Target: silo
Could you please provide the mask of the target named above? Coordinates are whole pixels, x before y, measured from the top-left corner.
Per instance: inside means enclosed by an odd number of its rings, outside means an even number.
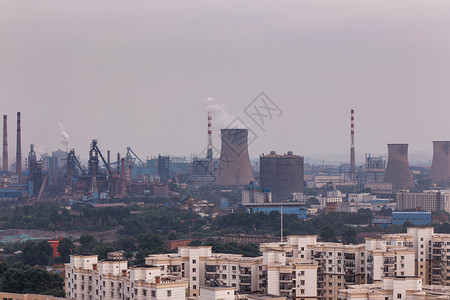
[[[410,169],[408,159],[408,144],[388,144],[388,160],[387,167],[384,179],[384,182],[391,183],[394,189],[414,187],[413,178]]]
[[[450,180],[450,176],[449,172],[450,170],[450,154],[449,156],[450,141],[433,141],[433,157],[431,171],[431,178],[434,183],[449,182]]]
[[[260,156],[260,184],[263,189],[268,188],[272,193],[272,197],[275,201],[279,201],[291,198],[293,193],[303,193],[304,169],[303,156],[294,155],[291,150],[283,155],[278,155],[275,151],[271,151],[269,155],[264,155]]]
[[[252,173],[248,151],[248,129],[221,129],[221,152],[218,169],[216,173],[215,185],[229,186],[244,185],[251,183],[249,181],[254,181],[254,177]]]

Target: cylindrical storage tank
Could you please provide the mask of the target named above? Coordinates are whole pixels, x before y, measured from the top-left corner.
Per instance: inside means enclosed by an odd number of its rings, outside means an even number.
[[[413,178],[410,170],[408,158],[408,144],[388,144],[388,158],[387,167],[384,179],[384,182],[391,183],[394,189],[414,187]]]
[[[248,151],[248,129],[221,129],[221,152],[218,169],[216,173],[215,185],[230,186],[245,185],[250,183],[250,181],[254,181],[254,177],[251,168]]]
[[[444,182],[448,183],[450,180],[450,173],[449,175],[450,167],[450,154],[449,156],[450,141],[433,141],[433,157],[431,171],[431,180],[435,183],[439,183]]]

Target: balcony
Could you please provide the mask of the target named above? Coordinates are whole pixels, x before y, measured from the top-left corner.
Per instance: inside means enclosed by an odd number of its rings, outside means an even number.
[[[217,270],[217,266],[215,265],[205,265],[205,271],[208,273],[215,273]]]
[[[291,283],[280,283],[280,291],[291,291],[293,287],[293,284]]]
[[[291,274],[280,274],[279,280],[282,281],[292,281],[293,278]]]

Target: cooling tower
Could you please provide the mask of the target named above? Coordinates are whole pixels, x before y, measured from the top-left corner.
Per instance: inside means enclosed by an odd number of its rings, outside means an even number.
[[[433,141],[433,157],[431,171],[431,178],[434,183],[449,182],[450,180],[450,157],[449,153],[450,145],[450,141]]]
[[[388,144],[388,160],[387,167],[384,179],[384,182],[391,183],[394,189],[403,188],[414,187],[412,175],[410,171],[408,159],[408,144]]]
[[[215,184],[228,186],[245,185],[250,183],[250,181],[254,181],[249,158],[248,149],[248,129],[221,129],[221,152],[218,169],[216,173],[216,179]]]

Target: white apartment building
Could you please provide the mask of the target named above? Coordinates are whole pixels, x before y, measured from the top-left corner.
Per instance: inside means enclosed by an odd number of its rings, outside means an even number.
[[[80,300],[131,300],[154,299],[184,299],[186,290],[188,286],[188,280],[175,276],[167,276],[162,275],[160,267],[145,265],[128,268],[126,260],[121,259],[98,261],[97,255],[71,255],[69,263],[65,265],[65,282],[66,298]]]
[[[343,296],[339,291],[357,285],[369,284],[370,288],[387,284],[386,278],[418,278],[425,285],[450,285],[450,234],[435,234],[432,227],[419,228],[413,227],[401,234],[387,234],[378,239],[367,238],[364,244],[354,245],[346,245],[339,243],[318,242],[316,235],[304,236],[288,236],[286,242],[260,244],[261,256],[252,258],[234,254],[213,253],[210,246],[180,247],[177,253],[151,255],[145,259],[146,265],[127,268],[127,262],[120,257],[99,262],[95,255],[72,255],[70,264],[66,264],[66,294],[68,298],[84,300],[100,300],[111,299],[124,300],[147,299],[177,299],[207,297],[200,292],[202,288],[210,286],[207,293],[219,294],[231,291],[249,299],[255,294],[272,295],[269,297],[286,297],[290,299],[317,299],[322,300],[347,299],[359,299],[354,289]],[[377,292],[373,295],[385,295],[386,291]]]
[[[384,277],[379,284],[368,284],[349,286],[348,289],[339,291],[339,300],[351,300],[355,299],[360,300],[391,300],[395,299],[420,300],[429,300],[450,299],[450,288],[448,287],[432,285],[423,285],[423,279],[416,277]]]

